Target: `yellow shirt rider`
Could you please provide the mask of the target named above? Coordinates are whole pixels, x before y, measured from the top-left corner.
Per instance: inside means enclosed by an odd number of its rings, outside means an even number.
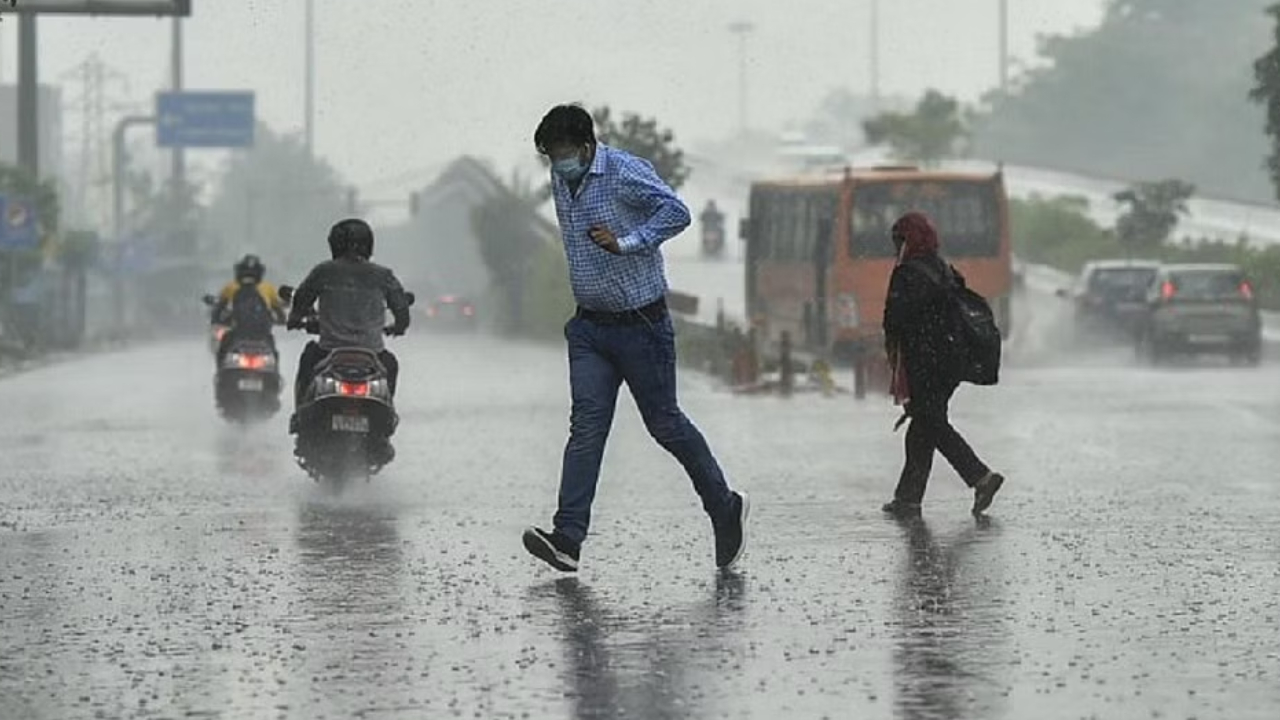
[[[285,307],[274,285],[263,280],[265,267],[256,255],[248,254],[234,265],[235,278],[222,289],[212,313],[211,323],[230,325],[230,330],[223,336],[220,347],[219,358],[225,352],[234,336],[270,340],[272,323],[283,324],[286,312]],[[235,299],[247,286],[251,286],[262,300],[262,306],[255,308],[237,308]],[[254,301],[246,305],[257,305]]]

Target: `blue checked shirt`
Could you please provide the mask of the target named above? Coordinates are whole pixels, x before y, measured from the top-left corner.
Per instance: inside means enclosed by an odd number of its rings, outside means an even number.
[[[567,258],[572,289],[577,303],[582,307],[596,311],[619,312],[640,308],[664,297],[668,288],[660,245],[686,228],[691,222],[689,210],[668,185],[660,179],[649,161],[599,143],[593,162],[576,195],[572,194],[567,183],[552,173],[552,185],[557,215]],[[596,245],[589,236],[589,230],[598,224],[608,228],[617,236],[622,255],[614,255]]]

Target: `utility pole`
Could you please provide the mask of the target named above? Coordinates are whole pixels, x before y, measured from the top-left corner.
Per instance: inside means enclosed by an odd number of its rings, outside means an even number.
[[[747,92],[747,64],[746,43],[747,37],[755,28],[751,22],[739,21],[729,25],[728,30],[738,37],[739,63],[739,78],[738,99],[739,129],[741,134],[745,135],[748,129]]]
[[[314,157],[314,115],[315,71],[315,11],[314,0],[306,0],[305,9],[305,62],[304,75],[305,79],[304,100],[304,127],[305,145],[310,156]]]
[[[1008,0],[998,0],[999,4],[999,76],[1001,96],[1008,96],[1008,71],[1009,61],[1008,38]]]
[[[880,87],[880,21],[879,0],[871,0],[870,11],[869,36],[869,89],[873,107],[877,113],[880,109],[881,100]]]
[[[84,61],[61,76],[64,83],[79,85],[78,93],[69,98],[69,105],[79,113],[81,126],[79,172],[72,185],[75,190],[77,211],[81,221],[89,225],[107,226],[110,222],[108,214],[109,204],[103,191],[110,181],[108,154],[110,145],[106,122],[106,109],[110,83],[114,82],[127,89],[129,84],[126,76],[105,64],[96,53],[92,53]]]

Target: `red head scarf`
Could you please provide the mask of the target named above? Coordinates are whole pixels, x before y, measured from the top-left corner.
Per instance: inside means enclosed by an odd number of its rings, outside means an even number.
[[[895,222],[891,230],[891,236],[899,248],[899,259],[904,260],[935,255],[939,252],[939,241],[937,231],[927,216],[919,212],[909,212]]]

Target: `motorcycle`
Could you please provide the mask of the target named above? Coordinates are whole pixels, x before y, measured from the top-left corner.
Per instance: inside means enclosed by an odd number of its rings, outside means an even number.
[[[218,364],[214,375],[215,403],[221,415],[230,421],[243,422],[273,416],[280,408],[280,397],[283,387],[276,350],[270,340],[239,338],[232,340],[225,355]],[[222,332],[215,331],[212,350],[215,356],[229,326],[214,326]],[[205,297],[206,304],[216,304],[211,296]]]
[[[363,348],[336,348],[318,363],[310,384],[300,392],[294,421],[289,432],[296,435],[294,453],[296,462],[312,479],[338,487],[351,480],[360,479],[368,480],[394,459],[395,451],[391,441],[399,422],[386,369],[381,362],[377,352]],[[308,334],[319,335],[319,318],[314,314],[304,319],[304,329]],[[293,288],[285,286],[280,288],[281,298],[292,300]],[[413,293],[408,293],[410,305],[414,302]]]

